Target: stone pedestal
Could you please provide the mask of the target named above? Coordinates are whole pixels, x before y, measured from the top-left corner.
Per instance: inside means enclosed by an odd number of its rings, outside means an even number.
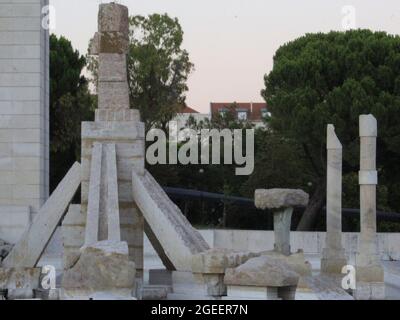
[[[227,295],[227,288],[224,281],[225,272],[227,268],[234,268],[244,263],[248,260],[258,255],[250,252],[241,252],[227,249],[223,249],[213,248],[215,249],[208,250],[202,253],[194,255],[192,259],[192,271],[195,279],[199,284],[204,285],[205,291],[205,295],[210,297],[219,298]]]
[[[354,296],[358,299],[384,299],[384,291],[383,287],[384,281],[384,271],[381,263],[377,245],[376,222],[376,187],[377,183],[376,158],[377,121],[372,115],[360,115],[360,171],[359,175],[360,193],[360,229],[359,252],[356,258],[356,275],[357,281]]]
[[[296,290],[299,280],[299,274],[294,271],[287,263],[280,259],[276,259],[270,256],[260,256],[249,260],[245,263],[236,268],[227,269],[225,275],[224,282],[228,287],[228,298],[233,299],[238,299],[248,297],[255,299],[276,300],[294,300]]]
[[[3,296],[7,295],[7,299],[11,300],[20,299],[30,299],[34,298],[34,290],[38,289],[40,284],[41,268],[0,268],[0,292],[3,292]]]
[[[327,230],[326,235],[326,243],[323,251],[321,263],[321,271],[328,273],[341,273],[342,268],[347,264],[344,250],[342,244],[342,146],[335,133],[334,125],[328,125],[327,130],[327,187],[326,226]]]

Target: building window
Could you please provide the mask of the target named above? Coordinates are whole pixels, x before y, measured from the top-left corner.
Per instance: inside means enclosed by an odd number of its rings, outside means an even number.
[[[262,119],[263,118],[267,118],[271,117],[271,113],[267,111],[269,110],[266,109],[265,109],[261,110]]]
[[[247,112],[243,111],[239,111],[238,114],[238,118],[239,120],[243,120],[243,121],[247,120]]]

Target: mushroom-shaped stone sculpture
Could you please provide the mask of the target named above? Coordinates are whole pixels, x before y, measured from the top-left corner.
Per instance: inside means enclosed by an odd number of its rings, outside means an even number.
[[[303,206],[307,206],[309,199],[309,195],[302,190],[298,189],[259,189],[255,191],[255,206],[258,208],[263,210],[268,209],[274,213],[274,232],[275,240],[274,249],[279,252],[285,255],[290,255],[290,233],[291,219],[294,207]]]

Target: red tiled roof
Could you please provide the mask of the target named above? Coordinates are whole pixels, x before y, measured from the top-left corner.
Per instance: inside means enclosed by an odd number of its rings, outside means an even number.
[[[199,113],[199,112],[187,106],[185,106],[181,111],[180,113]]]
[[[262,119],[262,111],[263,109],[267,109],[267,104],[265,103],[243,103],[223,102],[219,102],[217,103],[212,103],[210,104],[211,108],[211,114],[217,113],[224,109],[228,109],[234,106],[235,105],[237,110],[238,109],[245,109],[248,113],[248,119],[251,121],[261,121]]]

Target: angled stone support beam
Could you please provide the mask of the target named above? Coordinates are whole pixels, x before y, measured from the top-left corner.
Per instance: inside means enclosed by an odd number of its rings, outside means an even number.
[[[3,262],[2,267],[7,268],[31,268],[35,267],[47,245],[65,213],[68,206],[76,192],[81,182],[81,166],[77,161],[71,168],[44,205],[42,206],[29,229],[25,231],[20,241],[15,245],[13,249]]]
[[[190,223],[175,204],[170,200],[165,192],[146,169],[144,175],[137,174],[136,170],[132,170],[133,197],[138,207],[141,211],[151,231],[150,236],[155,236],[159,246],[156,246],[157,253],[161,256],[163,261],[170,261],[176,271],[192,271],[192,256],[210,249],[208,245],[199,232],[192,227]]]
[[[106,144],[106,150],[107,172],[106,174],[107,178],[107,201],[106,209],[108,232],[108,240],[121,241],[120,222],[119,209],[118,188],[117,171],[116,148],[115,144]]]
[[[94,143],[92,151],[92,159],[90,173],[89,190],[88,205],[87,216],[87,220],[85,232],[85,245],[89,245],[97,242],[99,234],[100,205],[101,172],[102,162],[102,149],[103,147],[101,143]]]
[[[321,271],[328,273],[341,273],[342,268],[347,264],[344,250],[342,244],[342,146],[337,136],[336,135],[334,126],[330,124],[327,127],[327,201],[326,226],[327,230],[326,235],[326,243],[323,252],[323,257],[321,261]]]

